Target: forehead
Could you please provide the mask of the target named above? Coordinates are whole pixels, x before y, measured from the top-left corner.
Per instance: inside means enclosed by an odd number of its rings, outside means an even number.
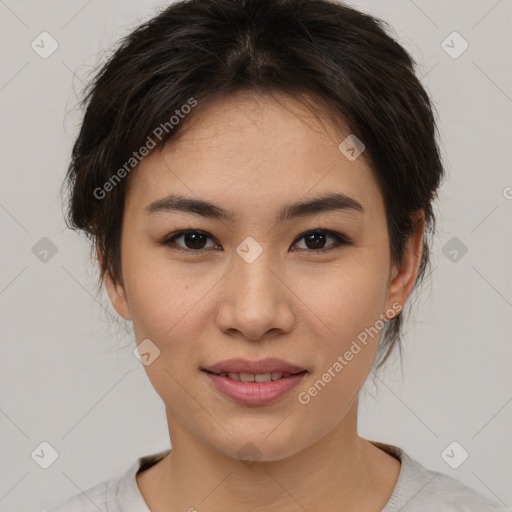
[[[381,201],[376,179],[363,154],[355,160],[349,160],[337,146],[350,134],[349,130],[334,126],[327,117],[319,119],[303,104],[285,95],[275,97],[240,94],[222,99],[195,112],[191,118],[185,120],[185,129],[176,140],[172,140],[163,148],[144,158],[129,178],[130,185],[127,191],[126,206],[139,209],[158,199],[173,193],[203,198],[217,203],[232,204],[234,210],[255,207],[261,208],[330,192],[340,192],[355,198],[366,207]]]

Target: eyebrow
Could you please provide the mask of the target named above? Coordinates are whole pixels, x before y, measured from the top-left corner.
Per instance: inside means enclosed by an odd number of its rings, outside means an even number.
[[[364,213],[365,209],[360,202],[353,198],[342,193],[331,193],[329,194],[303,201],[296,202],[285,206],[279,211],[276,217],[276,221],[280,222],[294,218],[326,212],[337,211],[351,211]],[[213,219],[226,220],[232,222],[237,219],[232,210],[226,210],[208,201],[172,194],[149,204],[144,210],[146,215],[150,215],[160,212],[182,212],[194,214]]]

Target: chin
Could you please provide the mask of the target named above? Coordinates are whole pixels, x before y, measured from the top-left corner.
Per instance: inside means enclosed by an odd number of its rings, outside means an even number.
[[[280,433],[276,427],[280,422],[273,422],[272,425],[260,432],[256,432],[254,426],[250,428],[240,428],[238,433],[233,433],[233,437],[227,435],[221,443],[213,441],[212,446],[219,451],[230,457],[246,462],[247,466],[251,466],[257,462],[270,462],[282,460],[294,455],[301,450],[301,443],[295,439],[284,428]]]

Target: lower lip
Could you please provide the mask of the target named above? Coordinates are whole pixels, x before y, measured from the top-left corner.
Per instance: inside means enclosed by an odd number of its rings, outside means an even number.
[[[246,405],[263,405],[275,401],[290,391],[297,386],[306,374],[306,372],[263,383],[237,381],[202,370],[220,392],[239,403]]]

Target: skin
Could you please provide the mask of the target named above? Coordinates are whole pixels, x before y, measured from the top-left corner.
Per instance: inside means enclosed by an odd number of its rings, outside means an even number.
[[[171,455],[136,476],[139,489],[152,512],[248,510],[378,512],[385,506],[400,472],[400,462],[357,434],[358,395],[375,359],[379,335],[374,337],[306,406],[296,397],[318,380],[364,329],[372,325],[395,304],[404,305],[413,288],[419,267],[424,223],[423,212],[419,211],[417,229],[408,242],[401,265],[392,265],[383,199],[374,174],[362,156],[351,162],[337,148],[346,135],[326,121],[320,124],[306,107],[285,95],[261,96],[245,93],[218,101],[190,119],[181,138],[145,158],[129,178],[121,238],[122,284],[104,276],[111,303],[121,316],[132,321],[137,343],[148,338],[160,349],[160,355],[144,370],[165,405],[172,448]],[[243,406],[218,393],[200,367],[234,357],[257,359],[279,357],[309,370],[301,385],[274,403],[262,406]],[[275,223],[276,212],[284,205],[335,191],[344,193],[360,201],[366,212],[342,211],[325,212]],[[235,223],[182,212],[163,212],[150,216],[144,213],[145,206],[172,193],[208,200],[238,215]],[[210,235],[200,256],[189,240],[187,253],[158,243],[172,233],[193,227]],[[350,244],[339,245],[327,235],[321,253],[299,236],[315,228],[329,229],[348,237]],[[250,235],[264,250],[254,262],[248,263],[235,252],[238,245]],[[261,453],[257,463],[248,465],[238,453],[250,441]],[[187,250],[184,236],[174,246]]]

